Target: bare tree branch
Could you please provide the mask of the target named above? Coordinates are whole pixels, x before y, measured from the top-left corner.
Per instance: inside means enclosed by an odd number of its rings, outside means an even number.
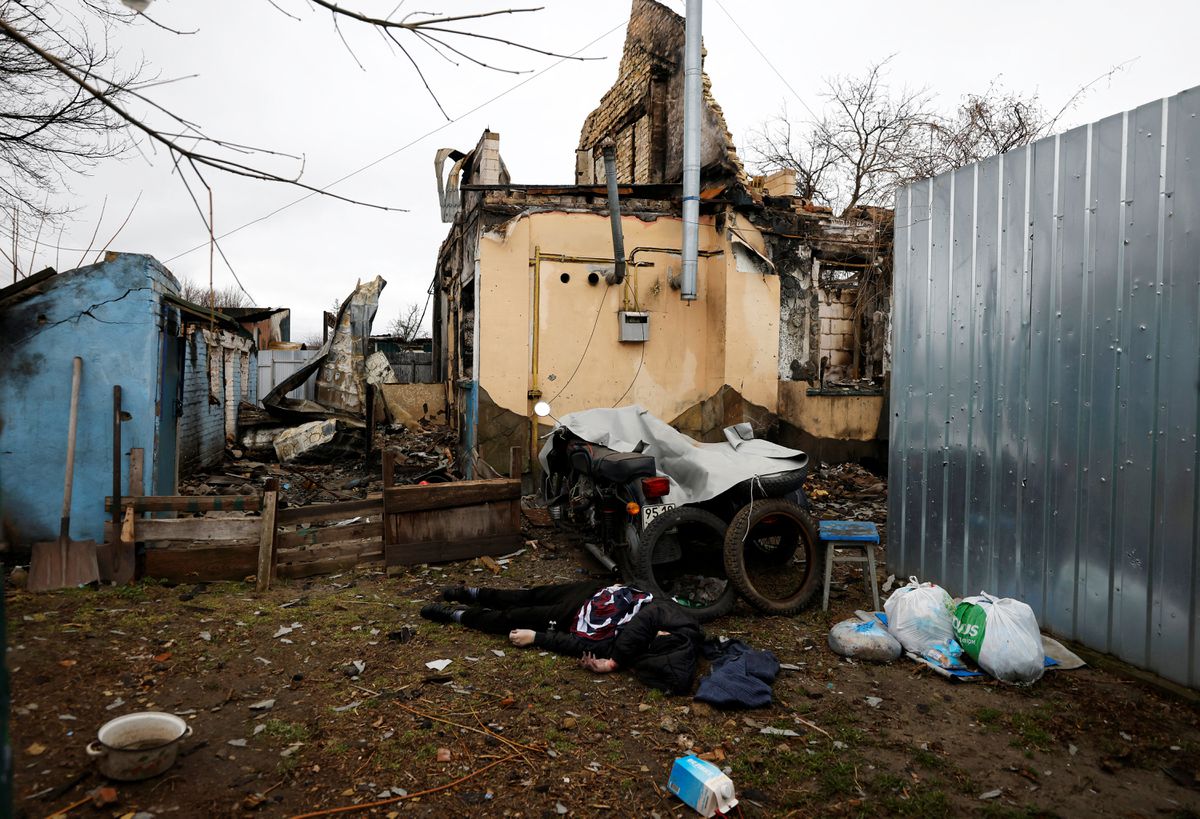
[[[147,94],[152,89],[186,78],[147,78],[144,63],[124,63],[108,46],[112,27],[146,22],[179,36],[197,32],[146,16],[143,3],[125,11],[113,0],[0,0],[0,170],[0,209],[9,210],[18,202],[23,219],[61,218],[68,210],[50,206],[45,192],[66,188],[68,179],[98,162],[134,149],[148,156],[165,149],[176,170],[182,161],[199,175],[205,167],[250,179],[287,184],[353,204],[394,211],[401,209],[349,198],[303,182],[304,155],[260,148],[208,134],[181,112],[161,104]],[[361,69],[365,68],[341,23],[349,21],[381,33],[390,48],[398,47],[443,115],[450,119],[421,63],[400,36],[408,34],[456,67],[451,53],[480,68],[517,75],[526,72],[498,66],[452,39],[458,37],[563,59],[584,60],[596,58],[566,55],[523,42],[474,31],[469,25],[494,18],[533,14],[541,7],[504,8],[457,15],[413,12],[394,20],[403,0],[383,19],[328,0],[307,0],[309,6],[331,14],[336,34]],[[303,18],[286,7],[304,0],[265,0],[277,11],[298,22]],[[274,158],[297,162],[295,173],[281,172],[262,163]],[[164,117],[172,124],[161,128]]]
[[[72,66],[40,47],[14,28],[5,19],[0,19],[0,32],[50,65],[115,114],[126,124],[176,154],[194,163],[248,178],[289,184],[353,204],[365,206],[387,211],[404,210],[353,199],[329,192],[300,181],[299,177],[288,178],[224,158],[202,153],[185,147],[144,122],[111,99],[112,93],[100,89],[93,85]]]

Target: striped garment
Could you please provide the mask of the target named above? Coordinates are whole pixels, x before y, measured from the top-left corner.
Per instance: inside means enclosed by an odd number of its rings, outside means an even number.
[[[614,636],[618,629],[630,621],[638,612],[643,604],[654,599],[651,594],[626,586],[618,584],[602,589],[580,607],[572,633],[580,638],[596,641],[604,640]]]

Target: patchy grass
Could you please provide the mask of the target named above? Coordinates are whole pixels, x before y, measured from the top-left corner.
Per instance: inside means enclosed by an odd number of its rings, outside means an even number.
[[[278,740],[287,744],[308,741],[310,737],[310,732],[306,726],[293,722],[289,722],[279,719],[269,719],[264,722],[263,736]]]
[[[1017,735],[1014,740],[1015,746],[1041,751],[1049,751],[1054,739],[1046,728],[1050,717],[1043,712],[1037,711],[1013,713],[1008,719],[1009,728]]]
[[[990,707],[981,707],[974,712],[973,717],[976,722],[984,726],[992,726],[997,725],[1004,713],[998,709]]]

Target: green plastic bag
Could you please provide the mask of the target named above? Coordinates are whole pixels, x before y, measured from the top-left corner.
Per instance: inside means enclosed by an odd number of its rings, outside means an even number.
[[[956,606],[953,622],[957,640],[969,657],[978,663],[980,651],[986,631],[987,621],[987,612],[983,607],[972,602],[961,602]]]

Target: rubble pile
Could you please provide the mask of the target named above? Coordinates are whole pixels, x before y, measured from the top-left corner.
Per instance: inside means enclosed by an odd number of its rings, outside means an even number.
[[[211,471],[195,475],[180,486],[180,495],[250,495],[262,492],[268,480],[273,478],[278,482],[280,498],[288,506],[362,499],[383,490],[380,452],[389,451],[395,453],[395,484],[435,483],[461,479],[454,456],[456,437],[450,427],[427,424],[411,428],[398,425],[377,429],[371,457],[344,458],[324,463],[279,463],[273,458],[271,449],[250,452],[238,449],[227,449],[225,462]]]
[[[823,464],[811,471],[805,486],[805,491],[812,505],[814,516],[820,519],[863,520],[873,522],[882,527],[887,517],[887,487],[884,480],[858,464],[846,463],[831,466]]]

